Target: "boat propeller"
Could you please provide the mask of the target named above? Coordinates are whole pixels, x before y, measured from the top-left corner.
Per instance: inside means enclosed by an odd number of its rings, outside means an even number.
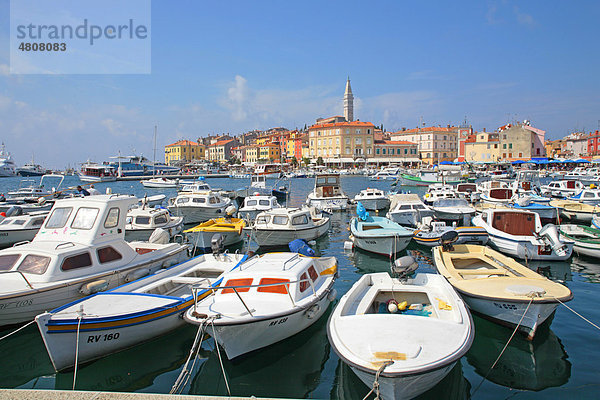
[[[454,249],[452,245],[454,243],[458,240],[458,234],[455,230],[451,230],[442,234],[439,240],[443,251],[450,251],[454,250]]]

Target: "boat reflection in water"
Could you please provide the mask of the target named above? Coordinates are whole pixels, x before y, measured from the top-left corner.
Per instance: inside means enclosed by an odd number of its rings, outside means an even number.
[[[587,281],[593,283],[600,283],[600,264],[597,259],[585,256],[574,256],[572,259],[571,268],[575,271],[584,276]]]
[[[411,243],[406,250],[395,255],[391,260],[380,257],[373,257],[371,253],[356,248],[352,251],[345,254],[349,256],[351,261],[361,274],[384,272],[389,272],[393,261],[398,258],[407,255],[412,256],[418,264],[419,268],[418,272],[436,272],[431,255],[431,251],[427,249],[418,249],[414,243]]]
[[[0,364],[0,387],[5,388],[14,388],[23,385],[27,388],[36,387],[37,378],[44,375],[50,375],[54,373],[54,369],[45,349],[43,342],[36,325],[34,324],[27,327],[21,331],[0,341],[0,353],[2,357]],[[0,330],[0,337],[8,334],[15,329]],[[32,384],[24,385],[32,380]]]
[[[569,380],[571,373],[571,364],[560,340],[550,329],[544,329],[540,328],[532,342],[519,335],[515,335],[494,369],[489,372],[487,379],[497,384],[514,389],[537,391],[550,387],[555,387],[563,385]],[[482,376],[486,375],[511,335],[512,330],[498,325],[474,315],[473,316],[476,332],[475,338],[471,348],[467,354],[467,360],[475,369],[478,374]]]
[[[524,264],[530,269],[543,276],[547,277],[547,278],[560,283],[564,283],[572,280],[571,264],[570,261],[531,261],[528,263]]]
[[[321,381],[321,375],[330,353],[330,347],[326,333],[326,325],[328,317],[331,312],[331,306],[321,318],[307,329],[285,340],[270,346],[237,358],[232,361],[228,360],[223,350],[220,349],[223,364],[232,396],[249,396],[279,398],[308,398]],[[215,342],[211,339],[208,346],[204,345],[203,349],[210,348],[211,350],[199,353],[207,358],[193,378],[189,394],[216,395],[228,396],[217,351],[214,347]],[[212,332],[210,326],[206,332]]]
[[[455,400],[470,399],[471,384],[466,380],[463,374],[461,361],[459,361],[443,380],[431,389],[415,398],[419,400],[437,400],[441,399],[448,400]],[[336,373],[330,398],[344,400],[359,400],[363,399],[370,389],[359,379],[349,366],[340,360],[337,365]],[[374,398],[373,394],[368,398]]]
[[[155,386],[153,392],[162,393],[168,393],[169,387],[161,386],[155,378],[169,371],[173,371],[171,385],[175,380],[181,367],[186,360],[193,342],[196,328],[186,325],[154,340],[149,341],[126,350],[108,356],[79,367],[77,373],[76,390],[95,391],[111,391],[132,392]],[[55,390],[71,390],[73,383],[73,370],[56,374],[55,383]]]

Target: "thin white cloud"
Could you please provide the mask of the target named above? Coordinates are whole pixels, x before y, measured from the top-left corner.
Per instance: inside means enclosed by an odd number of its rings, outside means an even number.
[[[518,23],[525,26],[529,27],[533,27],[537,24],[536,23],[533,17],[530,15],[521,11],[518,6],[514,6],[513,10],[516,17]]]

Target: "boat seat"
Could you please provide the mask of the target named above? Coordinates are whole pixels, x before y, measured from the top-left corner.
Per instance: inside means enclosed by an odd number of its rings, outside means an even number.
[[[477,269],[473,270],[469,269],[470,270],[464,270],[456,269],[457,272],[462,275],[495,275],[499,274],[503,275],[507,275],[507,271],[506,270],[497,268],[489,269],[483,268],[485,269]]]

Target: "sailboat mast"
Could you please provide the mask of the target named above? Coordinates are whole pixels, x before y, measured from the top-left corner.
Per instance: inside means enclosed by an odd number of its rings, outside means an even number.
[[[154,136],[154,140],[153,159],[153,178],[155,177],[156,169],[156,147],[157,131],[157,127],[155,124]]]

